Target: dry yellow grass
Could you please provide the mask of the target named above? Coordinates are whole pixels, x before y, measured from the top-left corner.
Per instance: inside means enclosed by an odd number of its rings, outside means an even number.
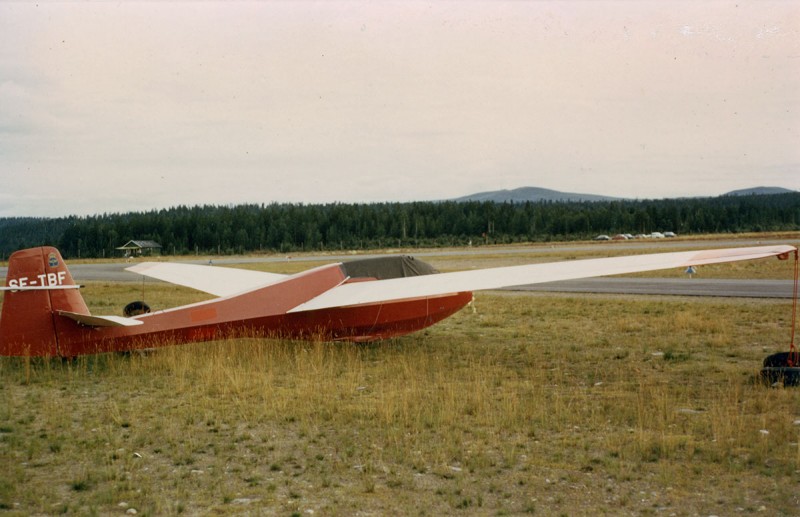
[[[767,388],[753,381],[764,355],[787,347],[791,310],[788,302],[667,298],[503,294],[479,294],[475,305],[427,331],[401,339],[369,345],[268,340],[237,340],[167,348],[148,355],[86,357],[70,362],[0,358],[0,482],[0,507],[10,514],[120,514],[133,507],[141,514],[387,514],[665,514],[800,514],[800,390]],[[92,312],[114,314],[129,301],[142,298],[140,284],[91,283],[84,292]],[[144,298],[156,309],[208,298],[202,294],[157,283],[147,284]],[[480,268],[531,259],[581,258],[579,256],[484,256]],[[266,266],[287,274],[310,265],[295,260]],[[770,260],[763,277],[786,278],[782,262]],[[463,259],[432,258],[441,269],[463,269]],[[762,274],[746,267],[734,275],[748,278]]]
[[[769,515],[791,515],[800,512],[797,487],[800,482],[800,390],[767,388],[752,381],[764,355],[788,345],[788,302],[500,294],[479,294],[475,306],[426,331],[405,338],[367,345],[269,340],[235,340],[167,348],[147,355],[85,357],[72,362],[0,359],[0,503],[10,514],[123,513],[127,507],[152,516],[185,513],[309,515],[478,513],[483,514],[735,514],[762,511]],[[124,286],[108,285],[92,307],[130,298]]]

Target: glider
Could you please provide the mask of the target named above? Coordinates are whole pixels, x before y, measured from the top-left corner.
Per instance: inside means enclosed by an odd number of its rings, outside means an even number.
[[[335,340],[370,341],[408,334],[429,326],[457,312],[471,301],[474,291],[561,280],[574,279],[774,257],[785,259],[797,249],[787,245],[766,246],[665,253],[536,264],[447,273],[440,273],[422,261],[405,256],[358,260],[327,265],[289,276],[227,268],[170,263],[142,263],[126,269],[132,272],[204,291],[217,296],[211,300],[169,309],[127,316],[91,315],[58,249],[49,246],[17,251],[10,257],[0,320],[0,356],[51,356],[72,357],[85,354],[155,348],[162,346],[235,337],[270,337]]]

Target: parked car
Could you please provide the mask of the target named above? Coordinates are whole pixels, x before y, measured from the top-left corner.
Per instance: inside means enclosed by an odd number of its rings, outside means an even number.
[[[607,241],[612,239],[607,235],[599,235],[593,239],[596,241]]]
[[[669,238],[677,237],[675,236],[677,235],[673,232],[669,231],[668,232],[664,232],[664,237]]]

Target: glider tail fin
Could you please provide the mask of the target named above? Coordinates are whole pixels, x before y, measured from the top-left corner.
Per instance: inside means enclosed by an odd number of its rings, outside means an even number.
[[[89,311],[71,275],[58,250],[52,247],[40,247],[18,251],[10,256],[5,287],[0,288],[4,293],[0,323],[0,356],[58,356],[58,340],[56,311],[60,310],[89,315]]]

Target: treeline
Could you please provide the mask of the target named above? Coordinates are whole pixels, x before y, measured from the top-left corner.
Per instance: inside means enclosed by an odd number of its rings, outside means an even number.
[[[178,207],[148,212],[48,219],[38,218],[0,218],[0,258],[7,258],[14,250],[41,245],[57,245],[66,257],[108,257],[120,254],[114,249],[130,240],[153,240],[162,244],[162,254],[232,254],[258,251],[285,252],[317,250],[371,249],[389,247],[429,247],[473,244],[571,240],[591,238],[598,234],[672,232],[682,234],[705,233],[780,231],[800,229],[800,193],[753,196],[606,202],[548,202],[504,203],[482,202],[434,202],[312,205],[288,204]]]

